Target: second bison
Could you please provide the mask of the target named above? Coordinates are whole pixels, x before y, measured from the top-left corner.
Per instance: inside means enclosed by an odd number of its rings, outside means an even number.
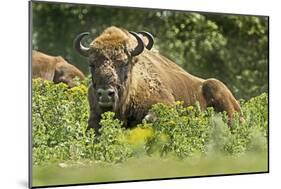
[[[85,77],[81,71],[73,65],[69,64],[65,59],[60,56],[51,56],[38,51],[33,50],[32,53],[32,76],[33,78],[37,78],[39,77],[45,80],[53,81],[54,83],[58,83],[62,82],[66,84],[70,87],[71,87],[75,86],[72,80],[76,77],[78,77],[82,81]]]

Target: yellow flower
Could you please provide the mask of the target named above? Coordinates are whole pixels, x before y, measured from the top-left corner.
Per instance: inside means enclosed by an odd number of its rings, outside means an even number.
[[[140,128],[136,127],[138,128],[133,129],[128,133],[127,140],[129,144],[139,144],[144,143],[147,138],[151,136],[152,136],[152,129],[148,128],[142,129],[144,128]]]
[[[87,89],[87,87],[83,85],[78,85],[80,86],[76,86],[68,90],[71,92],[77,92],[82,93],[86,93]]]

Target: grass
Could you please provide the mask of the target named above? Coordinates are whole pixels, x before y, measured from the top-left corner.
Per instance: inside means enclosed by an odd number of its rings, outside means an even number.
[[[115,164],[108,164],[98,163],[91,161],[66,162],[44,166],[33,166],[33,186],[43,186],[88,183],[96,183],[120,181],[156,179],[183,177],[205,176],[210,175],[233,174],[267,172],[268,170],[268,160],[267,153],[258,154],[254,153],[249,153],[237,157],[233,156],[217,155],[219,154],[200,157],[194,157],[184,160],[177,160],[172,157],[163,159],[159,159],[159,157],[151,157],[147,156],[139,158],[132,158],[123,163]]]

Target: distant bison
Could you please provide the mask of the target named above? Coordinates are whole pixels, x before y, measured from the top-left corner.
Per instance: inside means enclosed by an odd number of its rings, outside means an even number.
[[[54,81],[52,82],[57,83],[62,82],[66,84],[70,87],[74,87],[74,83],[71,81],[76,77],[78,77],[82,81],[85,77],[81,71],[74,66],[70,64],[60,56],[52,56],[36,51],[32,51],[32,77],[35,78],[39,77],[45,80]]]
[[[90,34],[86,32],[79,34],[74,41],[74,47],[80,54],[88,58],[90,69],[92,76],[92,82],[88,90],[88,99],[90,107],[90,117],[88,123],[88,128],[94,128],[97,133],[100,127],[99,122],[101,118],[101,114],[106,111],[112,111],[116,113],[117,117],[123,121],[126,128],[130,127],[142,121],[143,117],[147,117],[148,112],[152,105],[158,103],[173,104],[177,101],[183,101],[185,106],[193,105],[198,101],[202,109],[211,106],[217,111],[226,111],[230,119],[234,112],[240,112],[240,106],[230,91],[221,81],[214,79],[202,79],[190,74],[173,62],[155,51],[150,51],[153,45],[152,38],[143,33],[139,34],[115,27],[109,27],[98,37],[92,41],[89,47],[86,47],[81,44],[81,39]],[[143,41],[143,37],[148,38],[149,47],[146,49]]]

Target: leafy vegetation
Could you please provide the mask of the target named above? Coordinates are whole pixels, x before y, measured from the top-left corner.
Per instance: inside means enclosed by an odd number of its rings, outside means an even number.
[[[32,39],[33,49],[37,49],[49,54],[60,55],[64,57],[87,74],[88,66],[86,60],[75,52],[72,46],[73,40],[78,33],[90,30],[92,39],[96,37],[107,27],[113,25],[134,31],[140,31],[145,30],[151,33],[155,36],[155,48],[162,54],[170,58],[191,73],[204,78],[216,78],[228,84],[232,92],[239,98],[248,99],[253,96],[257,96],[263,92],[267,92],[268,88],[267,77],[268,79],[268,18],[260,16],[230,15],[210,13],[198,13],[160,10],[114,7],[66,4],[56,4],[37,2],[32,2],[33,18],[33,30]]]
[[[96,162],[107,163],[116,163],[125,161],[132,157],[150,156],[154,156],[163,158],[174,157],[178,159],[186,159],[198,155],[207,155],[211,153],[219,153],[227,155],[237,155],[252,151],[260,151],[265,152],[267,149],[267,137],[268,103],[267,94],[264,93],[257,97],[242,103],[243,117],[245,121],[240,122],[240,117],[238,113],[228,127],[226,114],[219,113],[215,113],[213,109],[209,108],[205,111],[201,111],[199,105],[193,106],[185,107],[179,102],[173,106],[169,106],[162,104],[155,104],[150,111],[154,113],[157,118],[155,122],[151,123],[145,123],[137,125],[135,129],[129,130],[122,129],[122,122],[115,118],[113,112],[107,112],[102,115],[101,126],[101,135],[94,143],[94,131],[86,132],[88,115],[88,105],[85,85],[81,84],[75,87],[70,89],[63,83],[56,85],[50,82],[39,79],[33,79],[32,112],[32,129],[33,161],[34,165],[42,165],[50,163],[55,163],[72,160],[92,160]]]

